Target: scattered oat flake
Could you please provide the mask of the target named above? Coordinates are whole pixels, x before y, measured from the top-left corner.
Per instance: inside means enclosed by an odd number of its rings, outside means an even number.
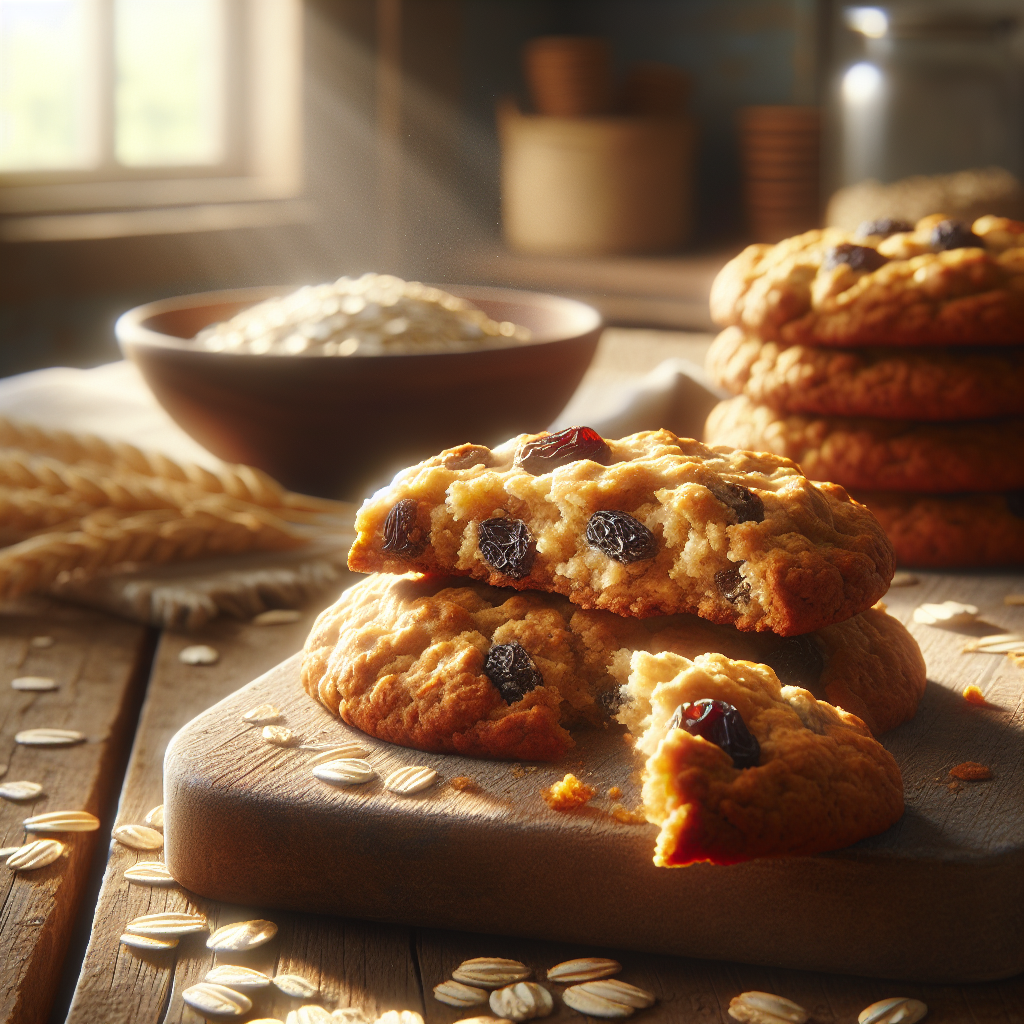
[[[182,995],[183,1001],[204,1016],[215,1015],[219,1017],[241,1017],[252,1008],[252,1001],[245,995],[225,986],[202,981],[183,990]]]
[[[155,829],[147,826],[130,824],[119,826],[113,830],[112,837],[119,843],[134,850],[153,851],[161,849],[163,845],[163,835]]]
[[[41,784],[29,781],[20,780],[0,783],[0,797],[14,801],[23,801],[37,798],[43,794],[43,788]]]
[[[265,626],[279,625],[293,623],[299,620],[301,614],[298,610],[292,609],[272,609],[263,612],[257,615],[251,620],[253,625]]]
[[[467,776],[455,776],[450,781],[450,786],[457,791],[474,791],[479,788],[474,780]]]
[[[167,950],[177,946],[179,940],[175,938],[163,938],[146,935],[138,935],[126,932],[120,936],[120,943],[135,948],[150,950]]]
[[[37,692],[46,692],[58,689],[58,685],[54,678],[38,676],[24,676],[15,678],[11,682],[12,689],[20,691]]]
[[[978,614],[978,607],[973,605],[948,600],[939,604],[933,603],[926,603],[916,608],[913,614],[913,620],[918,623],[945,627],[965,624],[974,621]]]
[[[162,831],[164,826],[164,805],[160,804],[152,808],[144,817],[144,823],[150,827]]]
[[[312,999],[319,991],[318,986],[300,975],[294,974],[281,974],[275,976],[272,980],[275,987],[289,997],[299,999]]]
[[[858,1016],[858,1024],[916,1024],[924,1018],[928,1011],[927,1005],[919,1000],[903,997],[896,997],[882,1000],[872,1004],[863,1010]]]
[[[990,769],[985,765],[971,761],[958,764],[949,770],[950,776],[957,779],[967,781],[974,781],[987,780],[993,777]]]
[[[277,934],[278,926],[271,921],[260,919],[231,923],[219,928],[207,939],[207,947],[218,952],[240,951],[255,948],[268,942]]]
[[[970,703],[981,706],[988,706],[988,703],[979,687],[973,683],[963,689],[963,698]]]
[[[962,649],[964,653],[1024,653],[1024,633],[1004,633],[990,635],[975,639],[967,642]]]
[[[270,703],[264,703],[253,708],[246,712],[241,716],[243,721],[255,725],[262,725],[277,721],[282,715],[279,709]]]
[[[85,832],[97,830],[100,826],[100,820],[94,815],[85,811],[52,811],[24,819],[23,826],[26,831],[33,832]]]
[[[67,746],[83,742],[86,738],[84,734],[75,730],[70,730],[55,728],[38,728],[21,731],[15,735],[15,742],[23,745],[34,746]]]
[[[219,661],[220,655],[216,649],[208,645],[191,645],[181,650],[178,655],[179,662],[190,665],[213,665]]]
[[[554,783],[551,787],[541,790],[541,795],[550,808],[557,811],[569,811],[583,806],[596,794],[596,790],[582,782],[574,775],[570,773],[565,775],[563,779]]]
[[[426,789],[435,784],[438,778],[437,771],[425,766],[406,766],[391,773],[384,781],[384,788],[389,791],[401,795],[412,795]]]
[[[32,637],[29,643],[32,648],[39,649],[46,649],[52,647],[56,641],[52,636],[44,635]]]
[[[26,871],[38,869],[49,865],[59,858],[65,849],[64,844],[56,840],[34,840],[19,848],[9,855],[6,862],[8,867],[16,871]]]
[[[174,885],[175,881],[163,861],[140,861],[124,871],[124,878],[130,882],[155,886]]]
[[[295,745],[298,739],[291,730],[282,726],[268,725],[263,727],[261,734],[263,740],[268,743],[279,746],[286,747]]]
[[[1004,596],[1004,605],[1015,606],[1024,605],[1024,594],[1011,593]]]

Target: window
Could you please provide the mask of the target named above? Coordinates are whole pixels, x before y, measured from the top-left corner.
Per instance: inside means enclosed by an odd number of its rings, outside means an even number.
[[[11,215],[262,201],[296,196],[301,186],[301,0],[0,0],[0,213]]]

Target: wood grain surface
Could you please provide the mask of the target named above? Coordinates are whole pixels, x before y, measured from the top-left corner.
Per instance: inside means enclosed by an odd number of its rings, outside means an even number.
[[[1020,707],[1011,704],[1020,675],[1004,656],[962,654],[963,635],[910,623],[929,651],[930,687],[915,719],[884,737],[903,771],[908,807],[897,827],[828,856],[755,861],[725,869],[704,864],[673,872],[652,867],[655,827],[622,824],[609,815],[608,788],[618,785],[628,806],[637,807],[636,763],[619,728],[581,732],[563,763],[529,767],[411,751],[363,735],[331,717],[300,690],[297,656],[195,720],[175,740],[166,760],[167,864],[185,885],[212,898],[249,902],[258,892],[268,905],[389,921],[561,939],[773,965],[922,980],[975,981],[1016,974],[1024,965],[1021,941],[1024,868]],[[245,711],[267,701],[282,710],[286,724],[302,739],[362,741],[379,778],[362,786],[330,787],[311,776],[308,752],[271,746],[241,719]],[[919,601],[952,597],[978,605],[987,617],[1008,626],[1022,612],[1001,603],[1012,582],[1002,577],[943,577],[932,573],[909,594],[893,591],[891,609],[903,619]],[[432,766],[444,780],[470,776],[474,792],[441,787],[413,798],[391,795],[380,783],[392,771],[410,763]],[[571,770],[597,788],[602,797],[573,815],[550,811],[538,791]],[[996,777],[988,783],[949,786],[948,769],[965,759],[986,762]],[[962,676],[975,670],[993,707],[979,708],[964,701]],[[316,835],[320,855],[336,868],[327,879],[319,861],[305,856],[306,835]],[[632,879],[631,891],[614,900],[606,893],[608,877]],[[773,939],[734,926],[746,910]],[[506,890],[531,890],[530,901],[508,901]],[[964,950],[956,943],[963,932],[976,936]],[[903,922],[898,932],[886,927],[893,914]],[[691,898],[696,887],[714,911]],[[813,908],[802,900],[813,891]]]
[[[26,599],[0,608],[0,761],[6,766],[0,782],[24,780],[40,783],[44,791],[36,800],[15,802],[0,798],[0,846],[16,846],[35,838],[55,838],[66,844],[66,854],[45,869],[15,873],[0,864],[0,1021],[30,1024],[46,1021],[77,914],[92,910],[81,905],[94,849],[104,839],[100,832],[28,836],[21,825],[26,816],[59,810],[86,810],[100,816],[118,780],[112,770],[129,741],[138,705],[136,691],[146,678],[138,669],[148,667],[147,632],[143,627],[44,599]],[[15,744],[14,736],[24,729],[54,727],[84,732],[86,741],[70,747],[33,747]],[[48,692],[25,692],[11,689],[12,679],[28,675],[54,678],[59,688]],[[54,643],[45,649],[31,645],[32,637],[52,636]]]
[[[105,877],[90,945],[69,1021],[152,1024],[199,1020],[180,1000],[181,987],[202,976],[213,962],[235,961],[265,970],[298,972],[320,983],[322,1006],[361,1006],[372,1014],[389,1008],[422,1011],[428,1024],[449,1024],[475,1011],[452,1009],[432,999],[431,991],[464,958],[491,954],[521,959],[540,971],[567,957],[596,952],[617,957],[624,965],[623,978],[656,991],[660,1002],[641,1016],[652,1023],[724,1024],[729,1000],[740,991],[758,989],[777,992],[801,1002],[819,1024],[853,1024],[861,1008],[882,997],[902,994],[925,1000],[934,1024],[968,1021],[978,1024],[1021,1024],[1024,1018],[1021,978],[972,985],[896,983],[870,979],[631,952],[486,935],[359,922],[333,916],[289,913],[195,899],[178,890],[129,890],[121,875],[128,863],[157,857],[117,849]],[[299,647],[312,619],[312,611],[302,623],[273,629],[225,623],[194,638],[165,637],[158,655],[125,786],[119,821],[135,820],[160,799],[160,758],[170,736],[193,716]],[[196,904],[218,922],[266,915],[282,927],[275,941],[247,955],[211,957],[200,938],[185,939],[174,953],[144,958],[116,944],[128,916],[164,905],[177,909]],[[974,655],[962,660],[959,683],[979,682],[990,699],[1002,701],[1019,716],[1021,674],[1002,657]],[[211,643],[222,652],[219,665],[201,669],[181,666],[175,651],[196,640]],[[892,606],[902,613],[935,594],[930,580],[921,587],[891,593]],[[257,1002],[250,1017],[266,1014],[282,1019],[300,1003],[279,997]],[[319,855],[315,836],[309,838],[306,856],[328,874],[335,869]],[[735,925],[772,942],[754,916],[746,913]],[[993,618],[1019,627],[1022,610],[998,608]],[[923,647],[950,642],[948,634],[923,635]],[[607,878],[608,894],[630,885],[630,879]],[[553,1022],[579,1018],[558,1003]],[[936,783],[955,805],[972,790],[949,793],[944,783]],[[532,894],[507,890],[508,900],[530,900]],[[1021,590],[1020,581],[1000,576],[1007,589]],[[979,937],[965,934],[960,941],[964,948]],[[891,919],[888,930],[899,932],[903,922]]]

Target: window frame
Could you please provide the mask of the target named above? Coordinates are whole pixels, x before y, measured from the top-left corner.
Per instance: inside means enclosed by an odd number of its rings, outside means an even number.
[[[225,0],[225,156],[220,164],[137,168],[116,164],[113,155],[113,0],[96,0],[99,35],[97,58],[100,94],[101,165],[90,169],[0,172],[0,215],[15,216],[191,206],[290,199],[300,196],[303,188],[302,149],[302,0]]]

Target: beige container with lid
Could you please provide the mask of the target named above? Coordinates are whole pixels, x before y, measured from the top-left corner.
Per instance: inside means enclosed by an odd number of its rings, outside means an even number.
[[[684,116],[631,115],[577,118],[523,114],[510,102],[501,106],[498,118],[502,149],[502,206],[505,241],[514,249],[538,254],[590,256],[667,251],[681,246],[690,236],[692,217],[692,187],[695,132],[692,120]]]

